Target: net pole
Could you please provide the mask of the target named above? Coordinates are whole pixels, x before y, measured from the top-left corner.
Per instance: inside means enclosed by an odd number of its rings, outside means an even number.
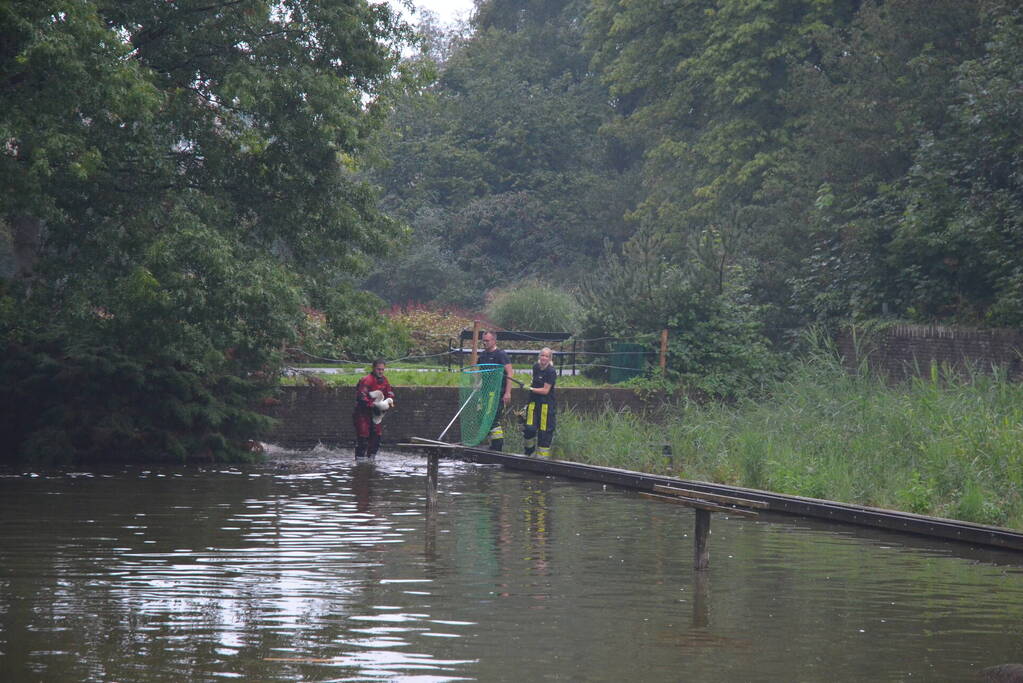
[[[454,423],[476,393],[477,393],[478,389],[474,389],[472,392],[463,403],[452,419],[438,437],[437,440],[442,441],[444,436]]]

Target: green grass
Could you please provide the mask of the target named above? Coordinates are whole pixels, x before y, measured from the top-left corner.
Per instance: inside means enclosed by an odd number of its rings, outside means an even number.
[[[554,456],[564,459],[826,499],[1023,529],[1023,386],[982,374],[960,378],[947,374],[890,387],[867,375],[850,375],[824,358],[801,364],[790,378],[774,387],[768,399],[744,402],[734,406],[684,404],[660,423],[641,419],[631,414],[610,412],[594,417],[560,411]],[[661,455],[665,444],[672,446],[674,465]]]

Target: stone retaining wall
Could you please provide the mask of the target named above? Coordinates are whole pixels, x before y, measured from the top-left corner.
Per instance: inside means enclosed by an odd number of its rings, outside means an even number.
[[[847,330],[836,335],[837,346],[847,366],[854,369],[864,360],[871,370],[895,382],[916,375],[928,375],[932,363],[962,371],[973,370],[988,372],[994,367],[1002,368],[1013,381],[1023,381],[1023,333],[1015,330],[982,330],[933,326],[897,325],[883,330],[865,334]]]
[[[349,446],[355,442],[351,415],[354,404],[354,387],[325,388],[297,386],[282,388],[279,404],[267,408],[265,412],[280,421],[267,442],[293,447],[311,447],[317,444]],[[383,443],[407,442],[412,436],[437,438],[458,411],[458,387],[395,387],[396,407],[385,416]],[[629,389],[565,387],[557,389],[559,410],[567,408],[590,414],[598,413],[608,407],[614,410],[626,410],[638,413],[648,413],[653,406],[662,406],[662,401],[645,401]],[[512,406],[520,406],[526,403],[526,391],[514,387],[512,394]],[[456,421],[446,439],[458,440],[458,425]]]

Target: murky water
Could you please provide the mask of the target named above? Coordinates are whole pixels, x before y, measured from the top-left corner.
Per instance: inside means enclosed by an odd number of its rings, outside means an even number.
[[[499,468],[443,462],[438,503],[426,508],[424,459],[406,454],[382,454],[375,465],[353,467],[348,452],[290,455],[315,466],[314,471],[231,468],[130,469],[55,476],[0,476],[0,681],[356,681],[379,680],[422,681],[973,681],[984,666],[1023,659],[1023,557],[779,517],[744,520],[713,516],[710,571],[699,577],[691,570],[693,511],[604,486],[507,472]]]

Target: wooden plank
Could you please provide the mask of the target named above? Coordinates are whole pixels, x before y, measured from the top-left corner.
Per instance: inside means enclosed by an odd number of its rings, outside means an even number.
[[[449,444],[445,445],[441,444],[415,443],[396,443],[395,446],[399,447],[423,449],[426,448],[435,448],[453,450],[457,450],[463,448],[459,445],[455,444]]]
[[[462,447],[457,444],[448,444],[447,446],[443,446],[440,444],[406,444],[403,443],[394,445],[398,448],[416,448],[420,449],[429,448],[442,448],[451,451],[459,450]]]
[[[425,445],[446,448],[458,449],[462,448],[462,444],[458,444],[420,437],[416,436],[412,436],[411,439],[415,444],[421,446]]]
[[[770,513],[780,513],[922,536],[975,545],[1023,551],[1023,530],[1004,528],[863,506],[775,493],[767,491],[695,481],[610,467],[526,457],[474,447],[447,444],[460,452],[457,456],[472,462],[499,464],[514,469],[591,481],[642,491],[649,491],[657,484],[676,487],[698,487],[722,495],[753,496],[768,502]],[[738,516],[740,510],[727,509]]]
[[[653,491],[660,493],[684,496],[701,499],[718,503],[743,506],[761,509],[767,509],[770,505],[764,501],[703,492],[689,489],[660,485],[653,485]]]
[[[758,517],[758,513],[749,510],[727,507],[704,501],[678,496],[667,496],[653,493],[643,492],[638,492],[641,496],[650,499],[682,505],[710,512],[718,512],[731,514],[735,516],[746,518],[754,518]]]

